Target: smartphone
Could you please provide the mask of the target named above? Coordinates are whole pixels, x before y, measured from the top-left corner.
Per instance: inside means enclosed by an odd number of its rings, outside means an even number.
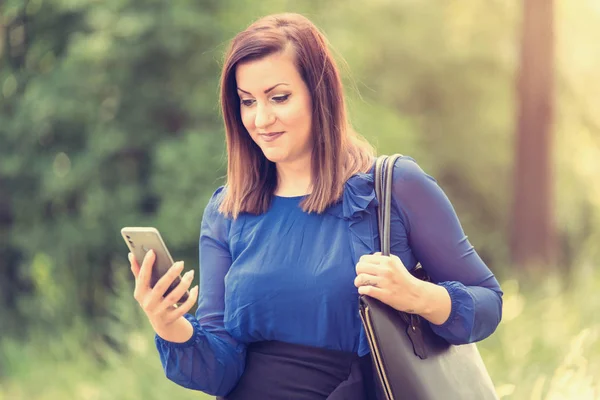
[[[147,252],[152,249],[156,256],[152,271],[150,283],[150,287],[154,287],[160,278],[167,272],[174,262],[158,230],[153,227],[125,227],[121,229],[121,234],[127,246],[140,267]],[[181,281],[181,277],[177,276],[165,293],[165,296],[178,286]],[[189,296],[189,291],[186,291],[178,301],[179,304],[185,302]]]

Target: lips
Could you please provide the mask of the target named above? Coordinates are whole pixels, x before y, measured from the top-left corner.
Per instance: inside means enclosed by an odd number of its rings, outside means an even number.
[[[285,132],[281,131],[283,132],[276,132],[264,133],[260,134],[261,138],[266,142],[271,142],[275,140],[284,134]]]

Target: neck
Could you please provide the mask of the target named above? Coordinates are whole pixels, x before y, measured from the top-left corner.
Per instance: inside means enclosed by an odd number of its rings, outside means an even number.
[[[299,159],[288,163],[277,163],[276,165],[278,182],[275,194],[281,196],[289,197],[309,194],[312,189],[312,170],[311,155],[309,155],[303,159]]]

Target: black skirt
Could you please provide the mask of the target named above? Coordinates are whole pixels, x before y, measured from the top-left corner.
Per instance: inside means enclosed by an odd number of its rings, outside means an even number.
[[[252,343],[248,346],[245,371],[237,385],[227,396],[216,398],[220,400],[375,400],[384,398],[376,395],[372,363],[369,355],[361,357],[354,353],[317,348],[274,341]]]

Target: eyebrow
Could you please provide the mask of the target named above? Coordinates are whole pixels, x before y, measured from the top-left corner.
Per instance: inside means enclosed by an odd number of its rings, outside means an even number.
[[[289,84],[285,83],[279,83],[265,90],[264,93],[266,94],[268,93],[277,87],[281,85],[285,85],[289,86]],[[244,93],[251,95],[251,93],[242,89],[238,87],[237,90],[238,90]]]

